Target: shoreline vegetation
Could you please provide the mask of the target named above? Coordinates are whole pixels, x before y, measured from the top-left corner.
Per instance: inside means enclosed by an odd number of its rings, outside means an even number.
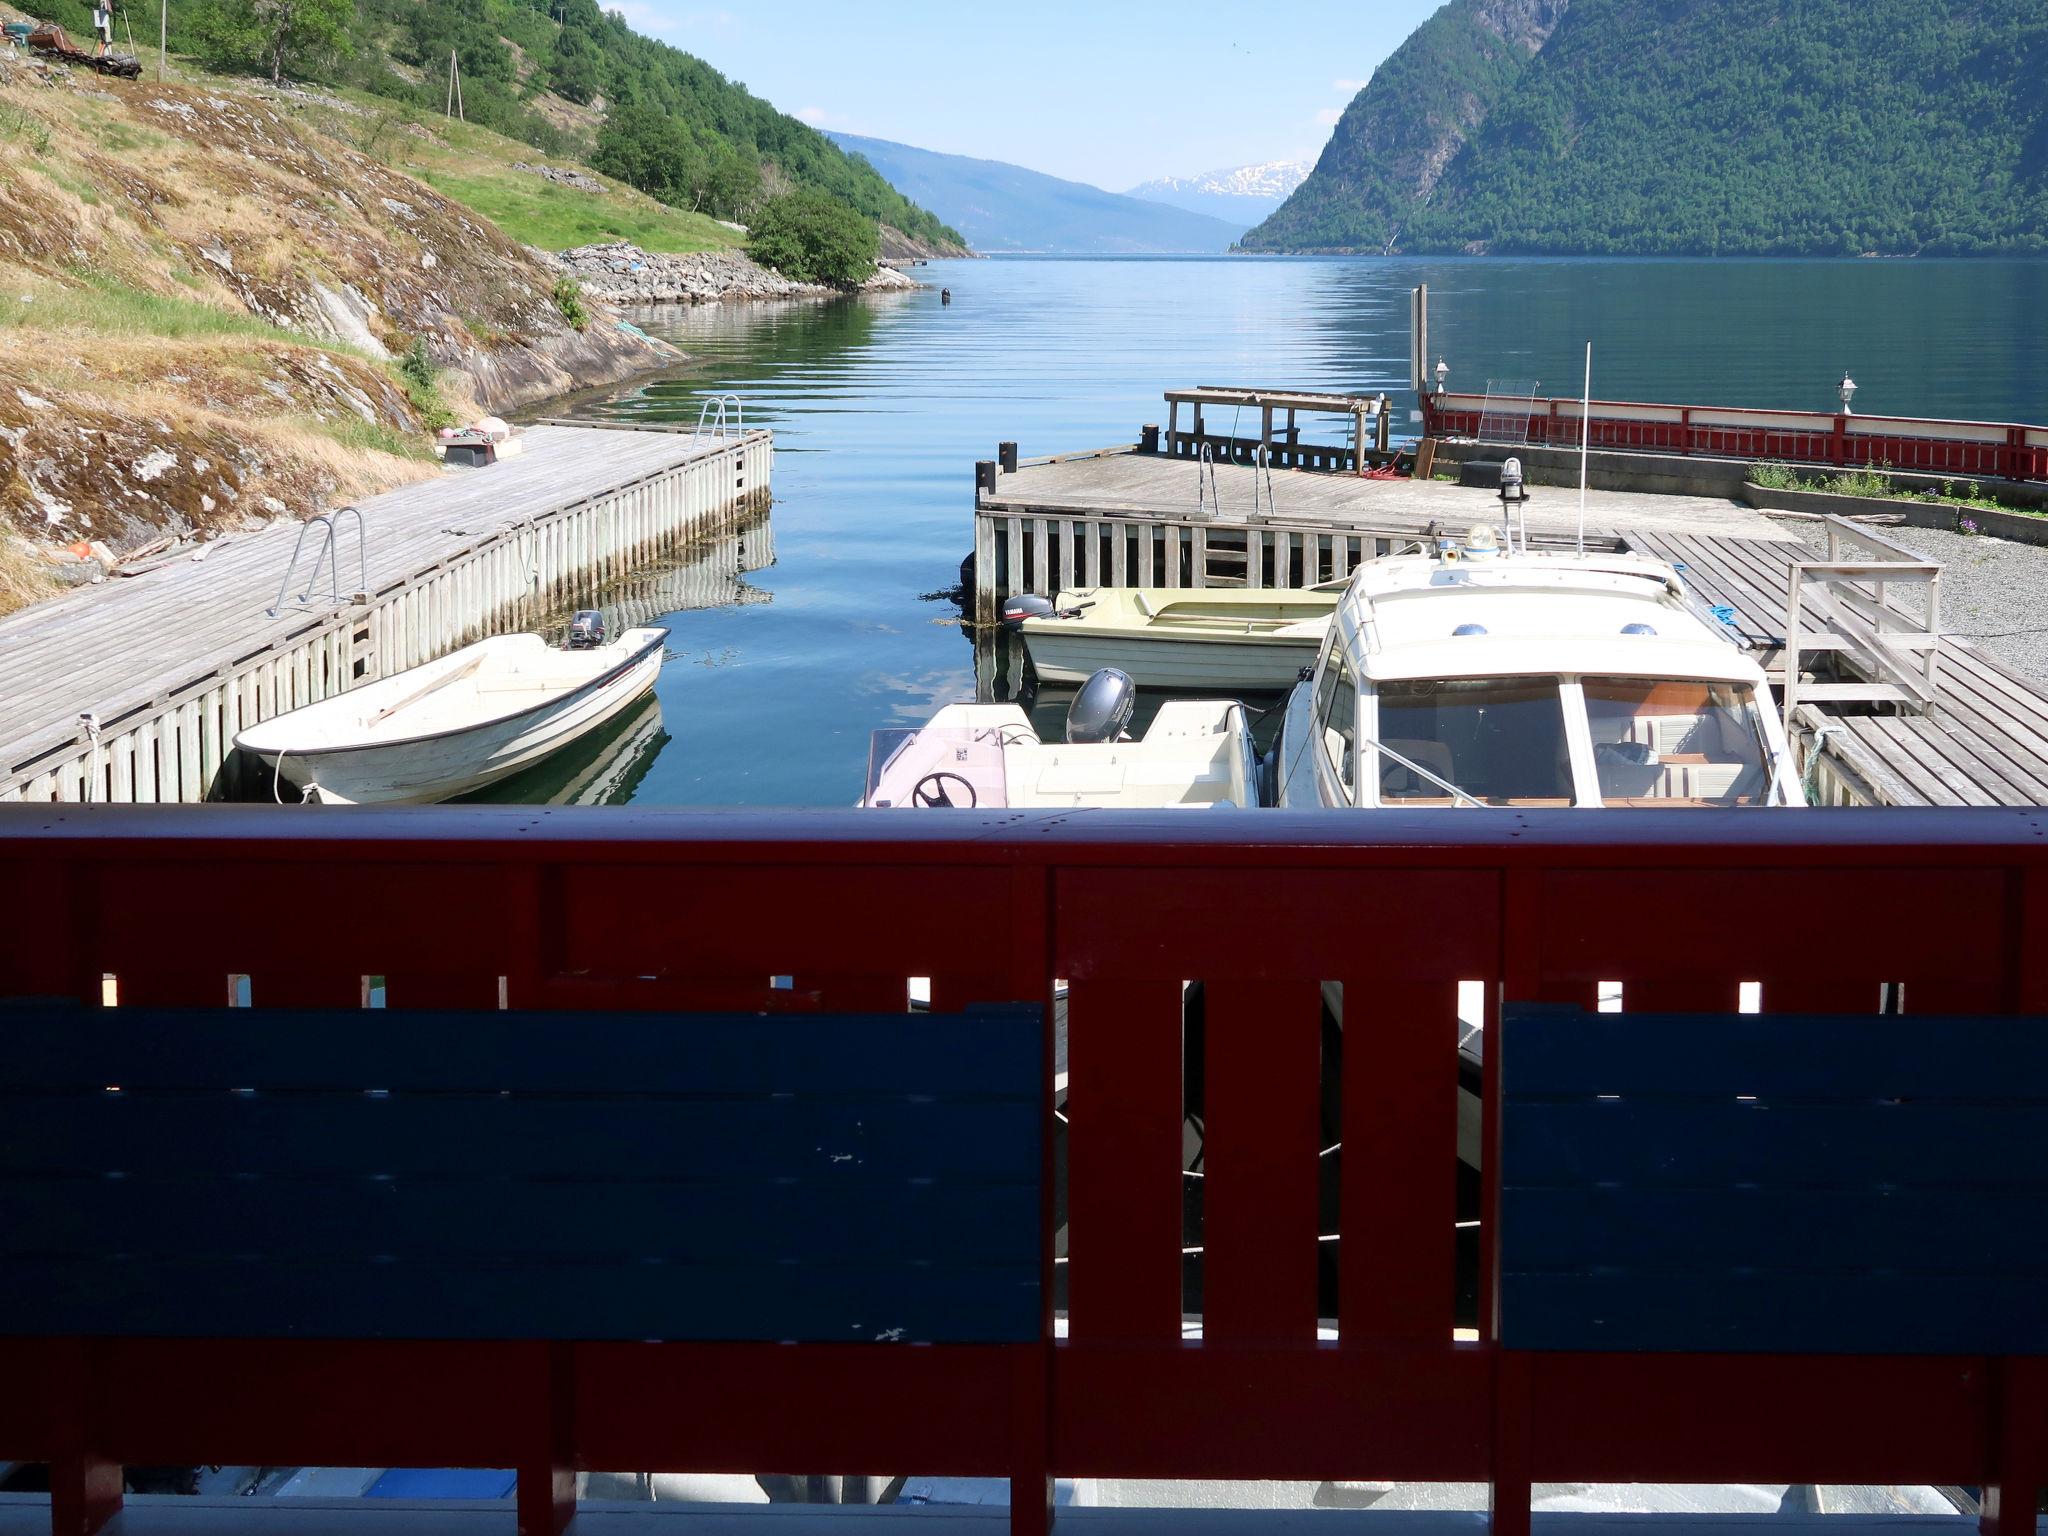
[[[794,284],[742,256],[743,229],[663,202],[479,125],[410,112],[360,92],[213,74],[179,61],[175,83],[109,82],[51,61],[0,57],[0,147],[15,167],[0,188],[0,482],[0,613],[37,601],[166,547],[317,512],[435,473],[432,432],[673,365],[681,354],[620,321],[612,306],[651,297],[582,286],[537,239],[606,237],[716,276],[655,300],[828,297],[840,288]],[[912,286],[892,271],[873,286]]]
[[[1802,478],[1797,466],[1773,460],[1751,463],[1745,476],[1749,484],[1765,490],[1818,494],[1882,502],[1906,502],[2048,519],[2045,509],[2003,502],[1984,491],[1980,481],[1942,478],[1939,487],[1903,487],[1894,483],[1890,465],[1867,464],[1863,467],[1817,474]]]

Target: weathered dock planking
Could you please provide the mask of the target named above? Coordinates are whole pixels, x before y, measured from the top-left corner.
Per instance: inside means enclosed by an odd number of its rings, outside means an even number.
[[[767,505],[773,448],[767,431],[720,436],[543,425],[525,433],[526,452],[481,470],[456,472],[361,502],[368,576],[351,600],[285,606],[270,616],[300,533],[295,523],[227,536],[183,557],[0,619],[0,800],[197,801],[207,797],[242,727],[430,659],[484,634],[532,622],[571,601],[590,581],[622,576],[643,560],[673,553],[700,536],[732,531]],[[354,519],[343,519],[337,536],[343,588],[359,584]]]
[[[1359,562],[1405,546],[1437,527],[1461,533],[1474,521],[1500,519],[1501,502],[1490,492],[1439,482],[1310,469],[1272,469],[1235,462],[1198,462],[1130,445],[1019,461],[1013,471],[988,463],[976,499],[974,574],[977,621],[991,623],[1004,596],[1099,585],[1301,587],[1343,577]],[[1587,494],[1587,539],[1593,547],[1617,548],[1613,530],[1624,524],[1767,541],[1791,537],[1763,515],[1716,498],[1596,491]],[[1556,546],[1576,542],[1578,522],[1577,492],[1537,487],[1521,512],[1535,545]]]

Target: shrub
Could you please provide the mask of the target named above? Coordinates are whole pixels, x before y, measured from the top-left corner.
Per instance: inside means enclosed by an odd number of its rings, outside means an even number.
[[[589,316],[582,303],[582,289],[579,282],[566,275],[556,281],[552,290],[552,298],[557,309],[566,323],[579,332],[585,330],[589,322]]]
[[[394,366],[409,399],[424,428],[433,431],[453,423],[454,417],[441,396],[438,370],[427,353],[423,339],[415,338],[409,348],[399,357]]]
[[[854,287],[873,273],[880,239],[876,223],[828,195],[809,189],[800,189],[767,200],[755,213],[750,227],[747,251],[753,259],[795,281]]]
[[[1799,478],[1789,465],[1776,462],[1757,462],[1750,465],[1747,475],[1748,481],[1762,488],[1782,490],[1797,490],[1802,488]]]

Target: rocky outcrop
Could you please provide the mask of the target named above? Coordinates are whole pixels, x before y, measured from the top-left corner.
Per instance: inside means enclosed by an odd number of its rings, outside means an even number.
[[[604,184],[589,174],[576,170],[518,161],[513,163],[511,168],[516,171],[532,174],[555,184],[593,193],[602,193],[607,190]]]
[[[829,297],[843,296],[846,290],[826,285],[794,282],[735,252],[653,254],[627,242],[606,242],[559,253],[550,258],[599,300],[622,305]],[[880,267],[859,289],[864,292],[917,288],[917,282],[890,268]]]

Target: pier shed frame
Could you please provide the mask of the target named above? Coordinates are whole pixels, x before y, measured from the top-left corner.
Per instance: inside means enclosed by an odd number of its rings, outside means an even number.
[[[1162,450],[1171,457],[1197,457],[1206,446],[1217,459],[1235,463],[1255,463],[1276,468],[1309,468],[1364,473],[1376,458],[1382,460],[1390,454],[1390,409],[1387,394],[1358,395],[1331,392],[1204,385],[1164,391],[1169,417]],[[1302,444],[1298,419],[1301,413],[1337,415],[1351,423],[1349,447]],[[1205,407],[1230,407],[1236,416],[1248,408],[1259,412],[1260,431],[1256,439],[1233,434],[1217,436],[1206,431]],[[1184,435],[1179,429],[1180,407],[1191,406],[1192,430]],[[1277,437],[1275,412],[1286,413]],[[1374,423],[1371,448],[1367,448],[1369,422]]]

